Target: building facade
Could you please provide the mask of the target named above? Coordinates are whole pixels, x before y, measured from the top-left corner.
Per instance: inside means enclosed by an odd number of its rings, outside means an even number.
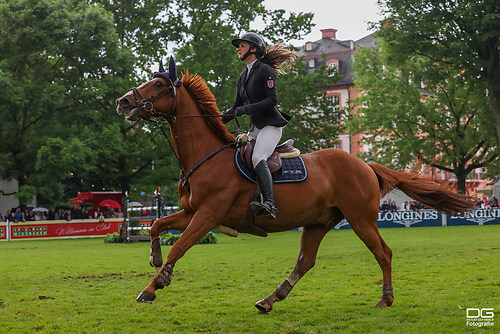
[[[375,39],[372,33],[358,40],[340,40],[336,38],[337,29],[329,28],[320,30],[322,35],[320,40],[314,41],[307,41],[302,45],[297,53],[297,57],[304,57],[308,73],[318,69],[323,65],[336,69],[341,78],[340,80],[326,90],[327,98],[332,99],[336,108],[343,109],[349,107],[349,100],[360,96],[362,92],[358,90],[354,84],[353,69],[352,65],[356,51],[359,47],[375,48]],[[359,144],[363,135],[362,133],[352,136],[347,133],[340,133],[337,141],[336,148],[352,154],[357,154],[369,151],[369,146]],[[442,171],[435,168],[431,168],[426,171],[426,175],[445,184],[456,189],[456,178],[454,174]],[[476,191],[480,192],[490,181],[481,179],[481,171],[472,173],[471,179],[467,181],[467,192],[471,194]],[[423,83],[420,89],[422,93],[422,99],[433,94],[425,90]],[[356,107],[350,112],[356,112]],[[334,121],[339,122],[343,121],[339,119]]]
[[[371,34],[356,41],[352,40],[338,40],[336,36],[337,29],[321,29],[322,39],[315,41],[307,41],[297,53],[297,57],[304,57],[308,72],[314,71],[324,65],[330,68],[335,68],[342,78],[332,86],[326,90],[327,97],[333,101],[336,108],[343,109],[348,107],[350,99],[358,97],[361,93],[355,89],[353,78],[353,69],[352,64],[354,55],[357,49],[362,46],[371,48],[375,48],[375,39]],[[336,147],[337,148],[353,154],[364,152],[368,149],[357,144],[361,138],[361,133],[352,137],[347,133],[340,133]],[[333,121],[340,122],[342,121],[339,119]],[[325,55],[325,60],[322,56]]]

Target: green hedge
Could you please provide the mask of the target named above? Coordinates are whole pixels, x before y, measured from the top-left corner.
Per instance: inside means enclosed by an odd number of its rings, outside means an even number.
[[[177,234],[168,233],[161,235],[160,238],[161,245],[172,245],[180,238],[182,234]],[[217,240],[213,232],[210,232],[204,236],[197,244],[216,244]]]
[[[160,236],[161,245],[172,245],[180,238],[182,234],[177,234],[167,233]],[[216,244],[217,240],[213,232],[210,232],[204,236],[197,244]],[[104,239],[104,243],[117,243],[121,242],[120,238],[120,234],[115,232],[111,234],[107,234]],[[139,231],[142,232],[147,232],[145,233],[140,233],[145,235],[149,235],[149,231]]]
[[[116,232],[115,232],[111,234],[106,234],[105,239],[104,237],[104,242],[107,243],[116,243],[120,242],[120,234]]]

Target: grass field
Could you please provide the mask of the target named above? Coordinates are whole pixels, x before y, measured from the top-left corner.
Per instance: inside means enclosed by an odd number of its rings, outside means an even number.
[[[268,314],[260,314],[253,304],[273,291],[294,267],[299,248],[300,232],[291,231],[262,238],[245,235],[233,238],[218,234],[218,244],[194,246],[175,267],[173,284],[159,292],[153,304],[135,302],[135,298],[155,275],[148,263],[149,247],[147,243],[125,244],[105,244],[102,239],[49,240],[0,242],[0,333],[193,333],[197,332],[220,333],[368,333],[378,332],[423,333],[500,332],[500,225],[485,226],[395,228],[381,230],[381,234],[393,251],[393,280],[395,301],[392,307],[384,309],[372,309],[381,297],[381,272],[373,256],[351,230],[330,231],[321,245],[316,265],[295,287],[286,300],[275,304],[274,310]],[[493,327],[475,328],[466,326],[465,308],[495,308],[496,323]],[[162,246],[164,256],[172,246]]]

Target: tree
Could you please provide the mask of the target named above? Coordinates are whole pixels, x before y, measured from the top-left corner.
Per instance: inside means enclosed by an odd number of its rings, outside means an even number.
[[[419,57],[408,59],[404,63],[398,62],[396,67],[391,61],[391,57],[385,53],[386,42],[379,41],[380,49],[361,48],[356,55],[354,65],[356,86],[363,90],[363,95],[354,101],[361,107],[356,113],[352,113],[347,125],[351,132],[365,132],[364,141],[372,145],[371,158],[382,163],[402,168],[412,163],[418,158],[435,167],[456,174],[459,191],[466,192],[466,176],[478,167],[493,167],[499,162],[494,138],[488,134],[492,124],[488,120],[488,106],[487,97],[481,92],[481,82],[471,80],[453,68],[440,64],[430,65]]]
[[[165,55],[169,41],[182,39],[181,32],[174,26],[172,29],[171,22],[166,23],[166,18],[164,14],[174,5],[174,1],[156,0],[139,1],[135,0],[120,0],[116,1],[102,0],[88,0],[88,2],[97,4],[112,15],[116,32],[122,46],[132,51],[135,56],[134,63],[134,67],[147,74],[152,63],[156,63],[160,57]]]
[[[132,69],[131,54],[119,46],[111,17],[108,13],[97,6],[90,6],[85,2],[74,2],[65,0],[47,1],[22,0],[9,1],[1,0],[0,5],[0,47],[3,51],[0,57],[0,90],[9,93],[0,95],[2,121],[0,125],[0,154],[2,162],[0,166],[0,177],[18,179],[20,191],[19,196],[21,204],[29,204],[35,195],[41,204],[48,204],[67,199],[63,185],[73,171],[89,171],[95,162],[93,151],[100,146],[94,141],[92,123],[104,120],[109,110],[102,107],[101,100],[114,100],[109,96],[118,96],[117,92],[128,86]]]
[[[225,0],[211,1],[176,0],[171,3],[165,15],[168,29],[177,32],[173,37],[173,41],[176,45],[176,59],[184,69],[188,68],[191,73],[196,73],[203,77],[210,87],[217,100],[218,107],[223,111],[233,105],[236,83],[239,74],[244,67],[244,63],[237,60],[235,48],[231,43],[232,39],[237,37],[243,32],[249,31],[252,22],[260,18],[268,25],[259,33],[272,42],[297,38],[304,35],[310,31],[312,18],[312,14],[308,13],[291,14],[287,15],[284,10],[266,10],[262,0],[229,1]]]
[[[379,4],[388,20],[381,22],[386,27],[380,31],[380,37],[386,41],[388,50],[395,60],[404,61],[417,55],[429,65],[438,64],[446,64],[454,68],[455,72],[467,77],[470,81],[480,81],[484,84],[476,85],[481,94],[488,96],[491,110],[496,126],[497,140],[500,144],[500,9],[498,0],[459,0],[455,1],[445,0],[409,0],[405,1],[393,0],[379,0]]]
[[[301,152],[305,153],[324,148],[331,147],[337,137],[339,129],[339,125],[340,114],[334,109],[333,102],[326,99],[326,88],[330,87],[340,78],[334,70],[323,65],[315,71],[308,73],[305,63],[304,58],[299,58],[290,68],[286,74],[277,77],[278,99],[278,107],[282,111],[294,117],[291,122],[285,129],[282,137],[295,139],[295,145]]]

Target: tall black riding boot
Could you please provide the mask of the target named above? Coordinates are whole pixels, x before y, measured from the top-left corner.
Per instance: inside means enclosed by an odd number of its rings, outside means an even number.
[[[276,219],[277,209],[274,202],[273,183],[271,173],[265,160],[261,160],[255,168],[255,172],[257,181],[260,186],[264,201],[263,203],[256,201],[251,202],[250,206],[257,216],[258,215],[264,214],[267,218],[272,219]]]

